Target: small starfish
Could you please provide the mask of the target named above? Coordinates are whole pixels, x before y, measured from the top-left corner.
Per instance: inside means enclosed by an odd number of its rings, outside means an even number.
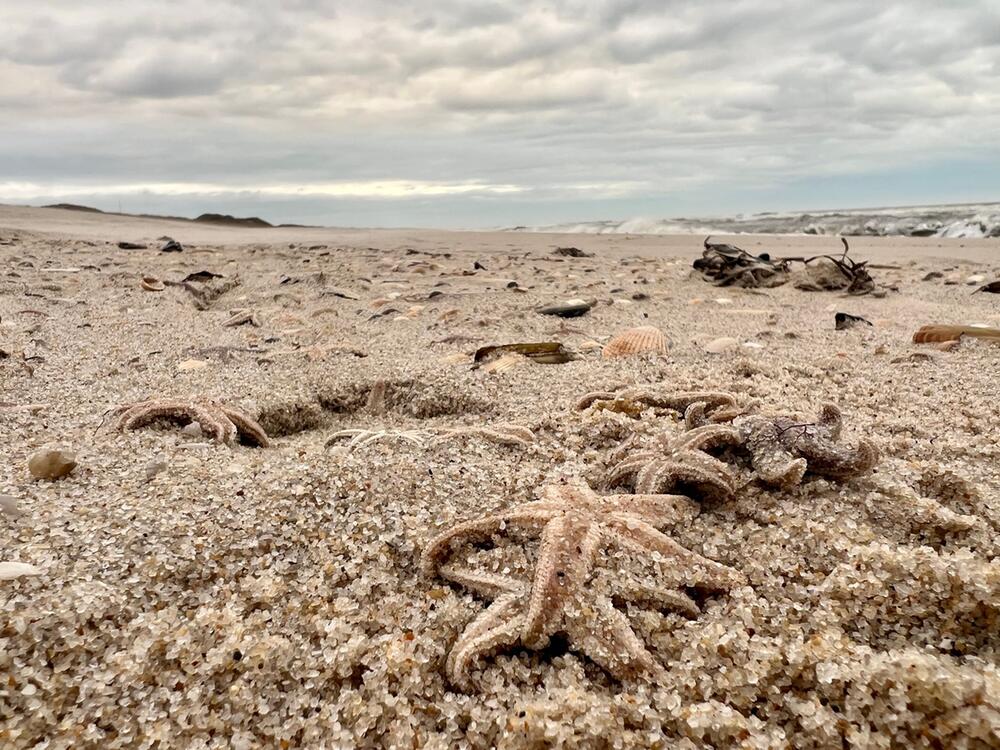
[[[605,485],[608,489],[628,484],[638,493],[647,494],[671,491],[679,485],[692,486],[701,494],[718,499],[729,499],[735,495],[736,481],[729,467],[706,451],[716,447],[742,443],[742,435],[730,425],[707,425],[673,436],[661,435],[656,448],[629,453],[637,441],[635,434],[627,440],[612,454],[612,460],[617,462],[608,475]]]
[[[443,441],[453,437],[480,437],[506,445],[517,445],[526,447],[533,443],[535,439],[534,433],[526,427],[514,424],[502,424],[495,427],[486,426],[480,427],[463,427],[446,429],[435,441]]]
[[[542,488],[540,500],[460,524],[434,538],[422,554],[421,569],[427,577],[438,574],[494,601],[465,628],[449,655],[446,668],[451,682],[466,690],[470,685],[468,670],[477,658],[519,643],[532,650],[544,648],[553,635],[564,633],[572,650],[583,653],[616,678],[625,679],[641,675],[664,676],[665,670],[634,632],[625,614],[613,605],[613,593],[626,601],[641,602],[695,616],[700,613],[697,604],[681,590],[685,586],[720,592],[746,582],[739,572],[687,550],[657,529],[697,515],[699,507],[687,497],[667,495],[598,495],[582,482],[564,486],[552,485]],[[445,562],[456,544],[481,542],[514,528],[526,529],[540,535],[536,569],[530,582],[499,574],[479,572]],[[670,562],[673,574],[666,585],[650,585],[621,570],[603,574],[594,570],[600,553],[607,548],[636,552]]]
[[[110,412],[118,417],[115,428],[122,432],[139,428],[161,418],[176,420],[185,419],[189,422],[197,422],[203,431],[219,442],[232,445],[240,436],[251,444],[266,447],[270,445],[268,435],[259,424],[245,413],[221,403],[206,399],[153,399],[145,401],[121,405]]]
[[[872,442],[863,439],[853,448],[837,444],[842,428],[842,415],[837,405],[822,404],[817,423],[803,423],[789,415],[770,417],[755,415],[741,417],[732,423],[743,435],[745,447],[751,452],[752,465],[760,479],[766,484],[787,487],[800,483],[806,471],[831,479],[846,479],[870,472],[879,460],[879,451]]]
[[[581,411],[591,407],[601,410],[608,410],[637,417],[645,408],[669,409],[683,413],[691,404],[700,403],[708,410],[723,408],[735,408],[735,398],[730,394],[719,392],[678,392],[668,393],[656,392],[650,388],[631,387],[612,391],[599,391],[588,393],[577,402],[576,409]]]
[[[340,430],[335,433],[327,440],[325,447],[329,447],[339,440],[346,438],[351,438],[347,445],[348,449],[365,447],[377,441],[390,439],[407,441],[419,447],[424,447],[424,439],[429,436],[427,432],[419,430],[398,431],[384,430],[377,431],[358,428]]]

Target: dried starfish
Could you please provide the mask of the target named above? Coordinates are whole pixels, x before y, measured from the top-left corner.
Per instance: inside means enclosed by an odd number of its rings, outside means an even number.
[[[442,441],[454,437],[463,437],[474,436],[483,438],[507,445],[518,445],[526,448],[535,441],[535,435],[529,428],[514,424],[503,424],[493,427],[486,426],[480,427],[463,427],[446,429],[435,441]]]
[[[637,493],[650,494],[670,491],[680,485],[693,487],[699,493],[715,499],[730,499],[735,493],[736,481],[728,465],[705,451],[719,446],[740,444],[742,440],[741,432],[729,425],[707,425],[676,435],[661,435],[655,448],[631,452],[638,438],[634,435],[624,442],[612,455],[612,460],[617,462],[608,475],[605,485],[608,489],[629,484]]]
[[[720,592],[746,582],[740,572],[689,551],[657,529],[698,514],[698,506],[687,497],[667,495],[598,495],[583,483],[542,487],[540,500],[460,524],[436,537],[424,551],[420,566],[427,577],[438,574],[494,601],[466,627],[447,658],[449,680],[465,690],[470,686],[469,669],[478,658],[519,643],[530,649],[543,649],[554,634],[565,633],[571,649],[586,655],[619,680],[646,674],[661,678],[665,671],[630,626],[628,619],[612,602],[612,592],[626,601],[641,602],[695,616],[700,612],[696,603],[682,591],[682,586]],[[499,574],[477,571],[446,563],[454,545],[481,542],[516,527],[540,534],[537,566],[530,582]],[[594,570],[600,553],[608,548],[654,556],[672,563],[672,574],[667,585],[650,585],[621,570],[605,576]]]
[[[804,423],[789,415],[770,417],[755,415],[739,418],[732,423],[743,435],[745,446],[751,454],[753,467],[761,480],[767,484],[786,487],[798,484],[807,471],[829,478],[845,479],[864,474],[872,470],[879,460],[879,451],[873,443],[862,438],[854,448],[838,445],[842,427],[842,415],[837,405],[822,404],[817,423]]]
[[[419,430],[400,431],[382,430],[377,431],[358,428],[340,430],[335,433],[326,441],[325,448],[344,438],[351,438],[347,445],[348,449],[365,447],[377,441],[390,439],[407,441],[419,447],[424,447],[424,439],[429,436],[427,432]]]
[[[693,404],[702,402],[709,411],[721,408],[735,408],[735,398],[730,394],[719,392],[678,392],[668,393],[658,392],[646,387],[631,387],[612,391],[599,391],[588,393],[577,402],[576,409],[583,410],[592,407],[601,410],[608,410],[637,417],[645,408],[656,408],[673,410],[682,413]]]
[[[206,399],[153,399],[145,401],[121,405],[110,412],[118,417],[115,428],[121,432],[136,429],[160,418],[176,419],[186,419],[190,422],[197,422],[203,431],[218,442],[233,444],[240,436],[250,443],[263,447],[269,447],[269,439],[263,428],[254,420],[243,412],[218,402]]]

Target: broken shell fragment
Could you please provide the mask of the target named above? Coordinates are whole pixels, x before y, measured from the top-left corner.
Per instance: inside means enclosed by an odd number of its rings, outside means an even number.
[[[652,326],[640,326],[623,332],[612,338],[605,346],[602,353],[603,358],[613,358],[651,352],[662,354],[666,354],[668,347],[668,342],[666,337],[659,329]]]
[[[560,342],[541,342],[539,343],[519,343],[482,347],[475,352],[474,362],[479,363],[495,355],[503,355],[514,353],[526,357],[539,364],[562,364],[575,359],[573,353],[565,349]]]
[[[540,308],[536,311],[540,314],[558,316],[565,318],[579,317],[585,314],[593,307],[593,303],[580,300],[570,300],[566,303],[561,305],[557,305]]]
[[[714,354],[719,354],[725,351],[736,347],[739,343],[737,339],[730,337],[720,337],[706,344],[704,348],[706,352]]]
[[[963,336],[969,336],[1000,341],[1000,329],[975,326],[931,325],[924,325],[913,336],[913,343],[934,343],[948,341],[957,341]]]
[[[143,290],[154,292],[163,291],[165,287],[164,283],[156,277],[150,276],[144,276],[141,280],[140,285]]]

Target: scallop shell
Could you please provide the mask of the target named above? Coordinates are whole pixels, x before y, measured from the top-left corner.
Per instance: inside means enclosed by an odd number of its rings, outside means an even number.
[[[605,358],[612,358],[650,352],[665,354],[668,348],[668,342],[666,336],[657,328],[650,326],[642,326],[627,330],[615,336],[605,346],[601,355]]]
[[[913,336],[913,343],[932,343],[958,340],[963,336],[1000,340],[1000,329],[972,326],[927,325],[920,328]]]
[[[488,363],[481,368],[484,372],[495,374],[507,372],[527,364],[530,360],[526,357],[522,355],[514,353],[508,353]]]
[[[140,283],[142,289],[149,291],[163,291],[165,287],[164,283],[156,277],[150,276],[143,276]]]

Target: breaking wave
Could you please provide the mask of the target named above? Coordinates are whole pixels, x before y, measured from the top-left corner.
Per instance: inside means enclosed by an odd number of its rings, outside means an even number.
[[[726,218],[686,218],[664,219],[634,218],[623,221],[593,221],[534,227],[517,227],[510,231],[606,234],[791,234],[857,236],[890,236],[964,238],[1000,237],[1000,203],[974,204],[783,213],[771,212],[742,215]]]

